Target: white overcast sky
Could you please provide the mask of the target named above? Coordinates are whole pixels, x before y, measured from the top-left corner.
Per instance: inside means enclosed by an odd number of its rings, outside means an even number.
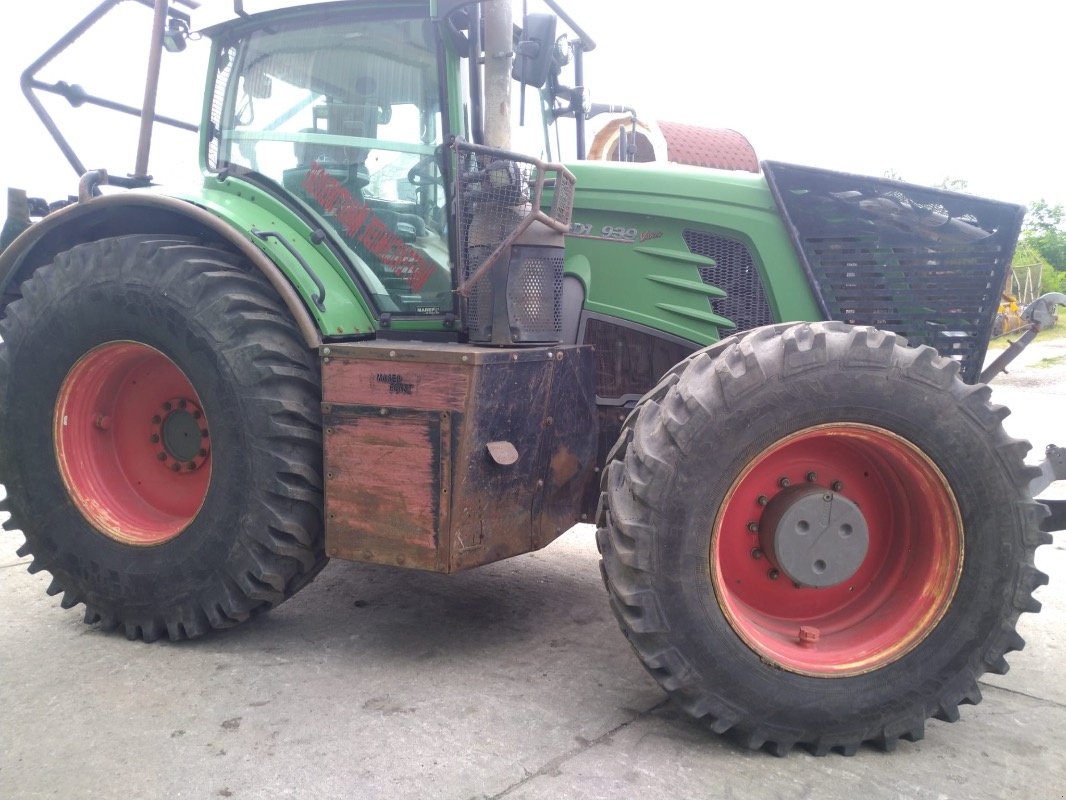
[[[890,170],[916,183],[937,183],[948,177],[967,180],[971,192],[1025,204],[1037,199],[1066,204],[1066,3],[1031,0],[988,2],[933,0],[772,2],[768,0],[685,2],[678,0],[563,0],[564,7],[597,40],[598,48],[587,56],[587,82],[596,101],[631,104],[645,117],[735,129],[748,136],[760,157],[878,175]],[[53,200],[76,190],[76,177],[20,95],[19,73],[93,6],[97,0],[37,0],[0,28],[0,94],[4,125],[0,187],[18,186]],[[102,38],[89,38],[40,74],[44,80],[64,80],[139,106],[150,13],[130,2]],[[133,169],[136,127],[92,110],[69,111],[57,101],[78,150],[89,167],[102,166],[120,174]],[[203,81],[201,61],[185,54],[167,57],[160,110],[197,121]],[[195,139],[180,134],[153,145],[152,172],[169,180],[195,169]]]

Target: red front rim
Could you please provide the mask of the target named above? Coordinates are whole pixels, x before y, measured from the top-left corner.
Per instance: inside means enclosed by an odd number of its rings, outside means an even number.
[[[155,546],[177,536],[195,519],[206,497],[211,473],[210,435],[200,399],[185,374],[166,356],[148,345],[118,340],[96,347],[77,361],[63,381],[55,407],[54,438],[58,468],[73,503],[91,524],[104,534],[128,545]]]
[[[886,430],[861,423],[822,425],[792,434],[758,454],[732,485],[715,522],[711,540],[710,565],[717,601],[737,634],[763,659],[792,672],[821,677],[840,677],[867,672],[897,660],[918,645],[940,621],[951,602],[961,573],[963,557],[963,525],[952,490],[936,465],[910,442]],[[821,588],[796,585],[776,568],[760,537],[759,523],[766,507],[787,486],[807,482],[838,493],[860,507],[869,531],[869,547],[856,572],[835,585]]]

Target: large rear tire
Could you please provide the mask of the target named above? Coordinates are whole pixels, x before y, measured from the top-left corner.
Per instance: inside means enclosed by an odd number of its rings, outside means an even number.
[[[62,595],[63,608],[85,604],[85,622],[121,628],[129,638],[178,640],[235,624],[276,605],[307,583],[323,565],[319,366],[269,285],[232,253],[185,239],[129,235],[74,247],[31,275],[0,325],[0,479],[7,487],[11,528],[21,528],[27,540],[19,555],[32,555],[30,571],[48,570],[54,578],[47,592]]]
[[[689,714],[751,746],[783,754],[799,743],[818,755],[837,749],[849,755],[867,740],[890,750],[901,739],[921,739],[927,717],[955,721],[960,704],[980,702],[978,675],[1008,670],[1004,654],[1024,646],[1014,627],[1020,612],[1040,610],[1030,593],[1047,579],[1032,566],[1034,549],[1051,538],[1038,530],[1046,509],[1027,495],[1032,471],[1022,461],[1029,444],[1008,438],[1000,424],[1007,410],[990,404],[988,386],[969,386],[957,379],[958,365],[927,347],[910,348],[893,334],[833,322],[761,328],[706,349],[667,374],[631,415],[605,470],[598,535],[604,579],[619,623],[646,668]]]

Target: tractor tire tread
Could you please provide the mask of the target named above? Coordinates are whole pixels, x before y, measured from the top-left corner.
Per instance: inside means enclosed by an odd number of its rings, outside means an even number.
[[[1030,593],[1048,579],[1032,565],[1035,548],[1051,539],[1037,529],[1047,510],[1041,504],[1023,500],[1032,471],[1021,462],[1029,444],[1009,438],[999,425],[1008,411],[991,403],[989,390],[957,381],[958,364],[926,346],[910,348],[900,336],[868,328],[827,322],[774,325],[738,334],[691,355],[670,371],[633,409],[603,471],[596,543],[602,555],[601,569],[617,621],[645,667],[684,710],[717,733],[730,732],[743,746],[784,755],[798,744],[819,757],[834,751],[851,756],[864,741],[887,751],[895,749],[899,740],[918,741],[924,736],[926,715],[955,722],[959,705],[981,702],[977,679],[983,671],[1006,672],[1004,654],[1024,646],[1014,627],[1020,614],[1040,608]],[[678,458],[693,447],[690,419],[718,407],[735,408],[764,385],[767,372],[788,376],[824,366],[832,359],[843,370],[892,371],[917,384],[953,393],[956,401],[993,439],[994,447],[1017,492],[1014,513],[1023,519],[1020,566],[998,633],[970,661],[969,673],[946,681],[934,707],[874,721],[868,728],[823,732],[780,730],[755,718],[706,685],[677,650],[656,589],[664,507]]]

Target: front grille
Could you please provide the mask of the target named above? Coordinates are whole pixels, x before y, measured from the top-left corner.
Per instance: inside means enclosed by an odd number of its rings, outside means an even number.
[[[763,167],[826,317],[850,323],[870,325],[899,333],[912,343],[932,345],[943,355],[959,361],[963,379],[972,383],[978,379],[1024,211],[1020,206],[886,180],[768,162]]]
[[[749,249],[745,244],[737,240],[703,231],[687,229],[682,232],[684,240],[691,253],[714,260],[715,266],[699,267],[699,273],[704,284],[715,286],[726,292],[725,298],[710,298],[711,309],[716,313],[731,320],[736,324],[735,332],[773,323],[774,319],[767,300],[759,272]]]

